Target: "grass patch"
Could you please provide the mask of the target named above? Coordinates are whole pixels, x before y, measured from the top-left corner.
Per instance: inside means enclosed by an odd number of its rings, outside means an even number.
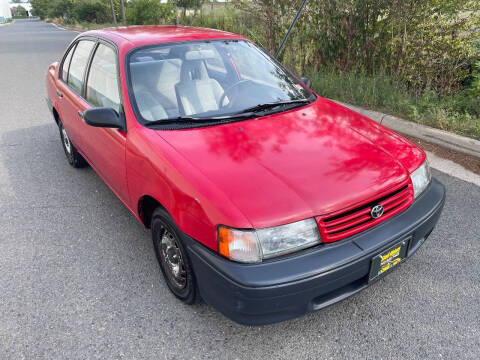
[[[435,92],[427,92],[418,96],[411,94],[406,87],[393,81],[385,75],[369,76],[358,74],[349,74],[334,72],[310,74],[314,90],[322,96],[333,99],[398,116],[415,122],[480,140],[480,98],[468,97],[460,92],[456,95],[440,97]]]
[[[124,24],[120,22],[116,23],[118,24],[112,23],[104,23],[100,24],[87,22],[83,22],[65,23],[64,19],[58,18],[54,18],[52,19],[48,19],[44,20],[47,22],[51,22],[55,24],[60,25],[68,29],[79,31],[83,31],[94,30],[103,28],[120,26],[124,26]]]

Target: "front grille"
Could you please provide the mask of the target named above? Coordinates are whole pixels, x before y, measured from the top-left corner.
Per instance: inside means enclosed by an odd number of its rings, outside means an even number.
[[[316,218],[322,239],[323,243],[334,242],[340,240],[358,233],[367,229],[399,213],[408,207],[413,202],[414,196],[411,183],[406,183],[389,192],[385,195],[381,195],[376,199],[355,207],[343,210],[339,212]],[[384,207],[384,214],[376,219],[372,218],[370,214],[372,207],[379,204]]]

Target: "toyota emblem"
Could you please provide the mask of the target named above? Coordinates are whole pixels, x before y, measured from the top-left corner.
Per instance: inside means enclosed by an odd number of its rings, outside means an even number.
[[[376,219],[382,216],[384,212],[384,208],[383,206],[379,204],[371,208],[371,210],[370,214],[373,219]]]

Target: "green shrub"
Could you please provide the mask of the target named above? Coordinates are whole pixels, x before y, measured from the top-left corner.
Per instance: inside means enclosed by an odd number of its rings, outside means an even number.
[[[73,1],[74,0],[51,0],[48,2],[47,9],[47,16],[51,18],[55,18],[62,17],[66,19],[70,19],[72,17]]]
[[[83,0],[75,3],[73,9],[73,15],[75,19],[80,22],[90,22],[94,23],[101,24],[105,23],[109,21],[111,16],[109,7],[105,3],[98,0]]]
[[[159,24],[172,23],[175,16],[175,9],[173,5],[169,3],[161,3],[157,0],[130,0],[126,6],[126,16],[128,24]]]
[[[12,16],[15,18],[26,18],[27,16],[27,12],[25,8],[23,6],[19,5],[15,7],[13,7],[11,8]]]
[[[406,86],[397,81],[393,81],[386,75],[369,76],[362,74],[345,73],[334,70],[330,71],[311,73],[312,87],[316,92],[325,97],[368,108],[378,110],[413,121],[480,140],[480,118],[478,112],[480,108],[480,97],[474,96],[470,97],[462,93],[452,96],[439,96],[435,91],[427,91],[420,95],[416,96],[409,92]]]

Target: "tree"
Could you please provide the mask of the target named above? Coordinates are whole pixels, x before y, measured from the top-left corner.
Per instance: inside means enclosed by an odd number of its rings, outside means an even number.
[[[49,1],[47,0],[31,0],[32,10],[32,15],[38,16],[42,19],[46,18],[48,15],[48,9]]]
[[[109,14],[109,8],[107,4],[103,1],[99,0],[84,0],[80,1],[75,1],[72,13],[76,21],[83,21],[87,22],[100,24],[109,22],[110,19]]]
[[[203,0],[175,0],[174,2],[176,6],[177,6],[183,9],[183,19],[187,18],[186,17],[186,13],[187,9],[196,9],[200,8],[203,2]]]
[[[113,0],[110,0],[110,3],[112,15],[113,24],[114,23],[116,24],[117,22],[115,10]]]
[[[239,5],[240,9],[248,13],[262,29],[261,33],[263,35],[265,42],[263,46],[272,53],[276,51],[289,25],[293,19],[300,5],[301,1],[302,0],[293,2],[290,0],[258,0],[254,1],[244,0]]]
[[[175,15],[175,7],[170,3],[161,3],[157,0],[131,0],[127,3],[126,12],[127,24],[159,24],[167,22],[171,23]]]
[[[122,22],[125,23],[126,23],[126,18],[125,9],[124,0],[120,0],[121,12],[122,18]]]
[[[27,12],[25,8],[23,6],[19,5],[20,6],[13,7],[11,8],[12,16],[15,17],[25,17],[27,16]]]

